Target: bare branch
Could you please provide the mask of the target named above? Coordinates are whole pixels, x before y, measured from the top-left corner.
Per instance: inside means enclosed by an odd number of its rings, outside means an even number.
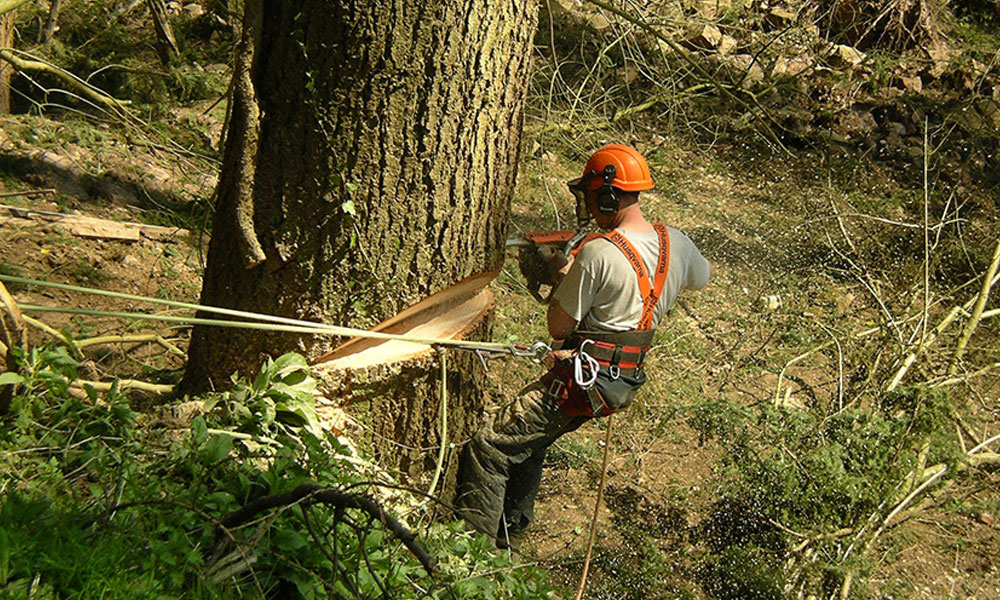
[[[35,60],[27,60],[20,58],[9,48],[0,49],[0,58],[10,64],[18,71],[30,71],[47,73],[56,77],[88,99],[119,114],[123,111],[128,102],[118,100],[98,90],[67,71],[49,63]]]
[[[416,540],[416,534],[388,513],[374,500],[367,496],[348,493],[331,488],[325,488],[316,484],[303,484],[288,492],[261,497],[229,515],[222,520],[220,528],[231,529],[245,523],[259,513],[270,509],[293,504],[305,500],[311,503],[329,504],[337,507],[358,509],[375,518],[400,540],[420,562],[429,575],[435,570],[435,561]]]

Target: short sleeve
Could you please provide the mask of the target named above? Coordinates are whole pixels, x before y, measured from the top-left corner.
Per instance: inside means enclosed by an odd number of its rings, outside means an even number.
[[[596,243],[592,242],[587,244],[581,249],[565,277],[554,292],[552,300],[558,303],[561,308],[570,316],[578,322],[582,321],[591,309],[598,289],[596,273],[598,256]]]
[[[711,272],[711,266],[688,236],[677,230],[672,230],[671,235],[672,252],[680,253],[685,270],[681,288],[695,290],[699,290],[705,287],[709,280]]]

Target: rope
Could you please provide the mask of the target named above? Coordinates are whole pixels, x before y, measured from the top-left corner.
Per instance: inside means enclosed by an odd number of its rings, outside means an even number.
[[[319,334],[389,340],[398,340],[421,344],[523,356],[539,361],[551,349],[541,341],[529,346],[488,342],[424,337],[405,334],[394,334],[350,327],[333,325],[258,313],[109,291],[0,274],[0,281],[113,297],[230,316],[253,319],[266,322],[259,323],[187,317],[153,315],[146,313],[135,313],[52,307],[33,305],[20,305],[24,310],[157,321],[298,333]]]
[[[591,522],[588,540],[587,549],[583,570],[575,600],[581,600],[585,589],[592,555],[592,550],[596,532],[596,528],[603,491],[605,486],[612,430],[612,415],[608,415],[607,428],[605,438],[605,444],[602,463],[602,470],[593,517]]]
[[[441,442],[436,467],[427,495],[432,497],[438,484],[443,467],[447,442],[447,350],[443,348],[439,349],[441,371],[440,390],[440,403],[441,421],[440,430]]]

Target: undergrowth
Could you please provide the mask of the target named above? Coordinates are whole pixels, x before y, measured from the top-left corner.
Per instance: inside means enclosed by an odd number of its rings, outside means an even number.
[[[315,385],[300,355],[287,355],[266,363],[252,381],[236,381],[231,391],[199,400],[202,412],[185,425],[169,427],[170,419],[136,412],[116,386],[104,394],[75,384],[80,364],[61,347],[39,347],[18,356],[19,373],[3,372],[0,384],[18,385],[10,410],[0,425],[0,587],[5,598],[328,598],[540,598],[550,590],[540,570],[521,566],[495,551],[486,537],[472,538],[459,523],[422,525],[416,537],[438,564],[431,576],[388,530],[364,512],[307,501],[281,506],[242,525],[221,527],[222,519],[257,498],[294,489],[305,482],[373,498],[388,512],[408,512],[410,529],[419,526],[413,514],[418,499],[397,488],[391,496],[383,492],[366,469],[367,462],[348,443],[320,428],[313,406]]]
[[[761,405],[751,408],[723,400],[703,405],[694,421],[701,435],[716,441],[724,450],[717,468],[722,493],[696,535],[709,552],[699,577],[716,598],[781,598],[791,591],[829,595],[837,590],[848,572],[864,574],[875,566],[863,553],[877,534],[874,524],[938,468],[953,470],[961,454],[953,432],[954,405],[948,394],[916,387],[883,396],[876,407],[850,408],[825,415]]]

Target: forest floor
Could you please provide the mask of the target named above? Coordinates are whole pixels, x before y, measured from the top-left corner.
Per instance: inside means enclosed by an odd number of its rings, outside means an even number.
[[[700,597],[698,558],[706,551],[699,532],[721,499],[716,476],[721,450],[691,427],[699,405],[722,397],[749,407],[774,402],[779,372],[791,359],[824,341],[823,329],[858,332],[878,319],[878,309],[861,283],[831,273],[828,254],[814,246],[817,239],[841,238],[836,219],[823,218],[837,192],[828,183],[842,179],[835,169],[852,170],[856,188],[884,198],[906,183],[907,176],[875,162],[856,163],[848,154],[835,159],[805,152],[792,157],[762,156],[723,144],[706,151],[674,139],[645,147],[657,175],[657,189],[641,197],[645,215],[685,230],[713,265],[713,278],[706,290],[684,293],[658,332],[649,363],[650,382],[631,408],[615,417],[605,503],[600,513],[595,550],[597,569],[592,583],[612,597]],[[876,597],[963,598],[1000,598],[1000,530],[995,519],[998,475],[992,474],[985,485],[969,482],[965,489],[942,492],[933,507],[890,529],[871,552],[878,557],[866,589]],[[555,445],[540,494],[537,522],[525,545],[528,555],[556,566],[569,587],[577,581],[596,497],[605,423],[593,421]],[[527,160],[514,210],[513,230],[565,227],[572,213],[561,191],[579,167],[541,148]],[[808,410],[836,400],[843,376],[835,354],[811,355],[785,371],[781,399],[790,410]],[[509,329],[520,335],[545,336],[543,311],[520,291],[516,272],[510,263],[499,283],[501,336]],[[977,381],[961,394],[982,424],[981,439],[989,439],[1000,427],[1000,408],[996,401],[1000,380]],[[636,568],[634,562],[650,559],[638,544],[657,544],[669,564]],[[495,379],[498,386],[518,378],[505,373]],[[635,527],[646,529],[648,536],[635,536]],[[560,206],[561,220],[557,222],[552,206]]]
[[[722,143],[710,148],[673,138],[638,139],[652,165],[658,187],[641,198],[646,215],[687,231],[713,265],[713,280],[704,291],[685,294],[659,331],[648,364],[650,382],[630,410],[615,416],[604,503],[599,516],[590,588],[599,598],[710,597],[701,584],[700,560],[708,553],[699,528],[718,507],[721,447],[691,425],[700,407],[721,397],[750,407],[774,402],[780,372],[790,360],[826,341],[831,329],[843,336],[864,330],[879,319],[878,307],[861,281],[831,275],[828,255],[815,244],[827,234],[841,240],[839,220],[826,218],[833,193],[828,182],[852,179],[855,187],[883,199],[900,186],[898,172],[846,156],[817,172],[827,158],[807,153],[781,158]],[[81,121],[21,116],[0,120],[0,194],[49,189],[54,191],[5,197],[6,204],[110,220],[154,223],[176,229],[130,242],[76,236],[58,222],[38,223],[0,209],[0,270],[8,274],[196,303],[207,239],[194,233],[205,221],[195,202],[211,195],[217,167],[212,161],[136,144],[124,136]],[[993,471],[931,494],[932,504],[886,531],[871,550],[865,588],[877,598],[1000,598],[1000,474]],[[549,454],[535,522],[521,550],[523,559],[540,563],[570,589],[579,577],[599,480],[603,437],[609,421],[597,421],[560,440]],[[509,233],[571,227],[572,208],[563,183],[577,174],[584,150],[549,149],[544,136],[529,129]],[[87,347],[88,378],[102,380],[118,377],[173,384],[178,378],[184,358],[148,341]],[[815,353],[787,368],[777,397],[791,412],[826,402],[852,403],[842,396],[844,355]],[[497,295],[495,339],[545,340],[544,311],[526,292],[512,254],[493,288]],[[79,340],[100,336],[157,333],[183,351],[186,332],[85,317],[34,315]],[[979,442],[1000,432],[999,380],[984,377],[962,384],[961,400],[979,427],[971,432]],[[117,299],[9,285],[18,302],[121,311],[140,307]],[[490,369],[496,403],[506,400],[540,373],[538,366],[505,361]],[[203,112],[208,104],[179,111],[173,124],[206,121],[209,132],[218,128]],[[43,340],[51,335],[33,328],[32,339]],[[647,545],[661,552],[654,560]],[[887,281],[884,294],[896,293]]]

